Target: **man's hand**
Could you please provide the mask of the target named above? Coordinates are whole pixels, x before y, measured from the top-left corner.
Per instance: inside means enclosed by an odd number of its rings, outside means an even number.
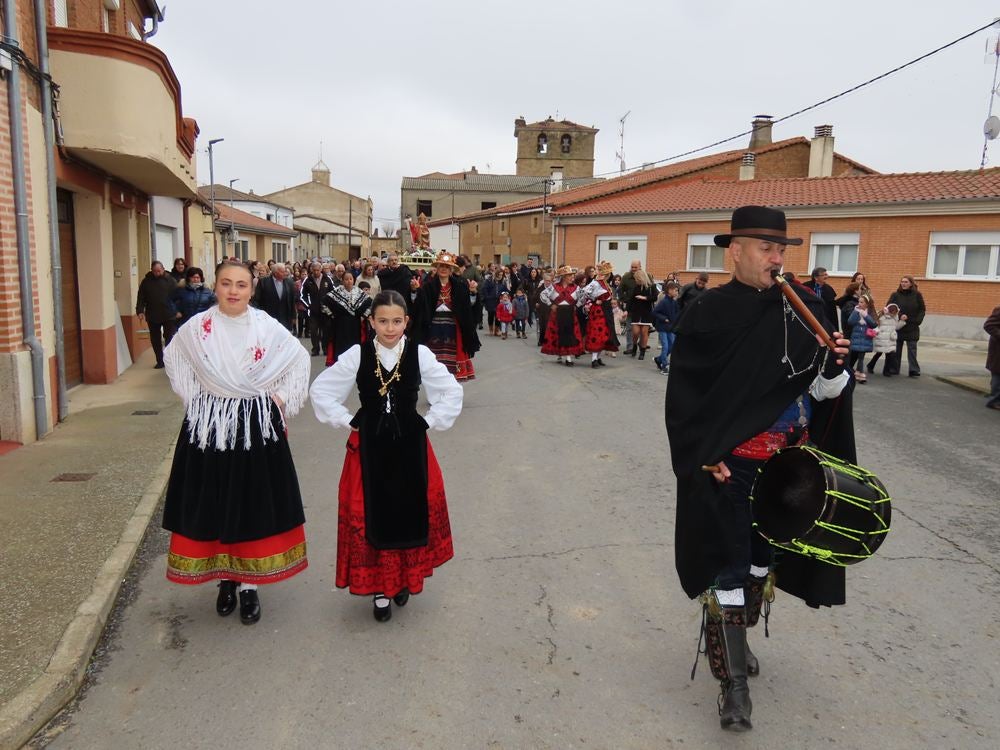
[[[836,347],[833,351],[838,357],[836,361],[837,365],[843,365],[844,359],[850,352],[850,341],[844,338],[842,332],[837,331],[831,335]],[[816,338],[819,343],[825,346],[825,343],[817,333]]]
[[[470,282],[469,280],[469,286],[470,292],[476,292],[478,288],[478,284],[475,280],[471,280]]]
[[[714,479],[720,483],[726,483],[731,476],[731,472],[724,461],[720,461],[714,466],[715,470],[711,472]]]
[[[410,285],[410,287],[411,291],[415,291],[419,289],[419,283],[417,279],[415,278],[411,278]]]

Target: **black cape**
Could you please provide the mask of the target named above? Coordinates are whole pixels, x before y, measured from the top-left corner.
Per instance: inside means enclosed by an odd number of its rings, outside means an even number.
[[[790,378],[792,370],[783,360],[786,355],[784,311],[780,289],[776,286],[762,292],[735,281],[708,291],[689,304],[674,329],[677,337],[673,351],[666,401],[666,421],[673,467],[677,480],[677,509],[675,535],[675,562],[683,589],[692,599],[711,586],[726,560],[718,548],[722,493],[716,481],[700,466],[724,460],[736,446],[767,429],[796,398],[806,392],[823,362],[823,352],[814,335],[796,321],[789,321],[787,353],[798,374]],[[781,555],[775,578],[778,587],[804,600],[810,606],[841,604],[845,601],[844,569],[793,554]],[[850,462],[856,462],[851,404],[852,380],[838,399],[812,402],[810,439],[818,448]],[[821,301],[807,289],[791,287],[831,332]]]
[[[468,283],[464,278],[452,274],[451,281],[451,308],[462,338],[462,349],[471,359],[481,347],[472,310],[471,296]],[[438,275],[432,275],[425,280],[418,292],[411,309],[412,320],[409,335],[416,344],[426,344],[429,338],[431,322],[434,316],[441,290],[441,284]]]

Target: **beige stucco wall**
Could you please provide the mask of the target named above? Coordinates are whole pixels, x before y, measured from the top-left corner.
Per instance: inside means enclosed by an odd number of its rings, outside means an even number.
[[[453,192],[445,190],[429,190],[401,189],[401,199],[402,213],[414,219],[418,217],[417,200],[431,200],[433,215],[430,219],[437,220],[480,211],[484,202],[495,202],[497,206],[501,206],[530,199],[542,195],[544,186],[540,178],[537,192]]]
[[[112,251],[112,220],[111,211],[105,207],[105,198],[88,192],[74,193],[74,208],[81,324],[81,329],[102,330],[113,326],[117,313],[114,290],[114,269]]]
[[[196,187],[195,166],[180,151],[177,144],[177,116],[173,96],[155,72],[137,64],[92,54],[52,50],[51,58],[53,80],[60,86],[60,111],[66,147],[85,155],[88,160],[151,194],[185,197],[193,195]]]
[[[361,237],[362,255],[368,251],[372,205],[369,200],[317,182],[311,182],[265,195],[265,199],[294,208],[297,224],[301,215],[311,214],[357,228]],[[349,222],[349,216],[354,218]]]

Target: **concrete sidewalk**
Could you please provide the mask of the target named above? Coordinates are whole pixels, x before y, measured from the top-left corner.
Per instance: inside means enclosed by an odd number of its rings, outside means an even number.
[[[134,554],[162,496],[183,411],[162,370],[153,370],[153,355],[148,352],[111,386],[81,386],[71,391],[70,417],[42,441],[19,448],[0,457],[0,524],[3,542],[0,546],[0,676],[0,748],[18,748],[74,696]]]
[[[44,440],[0,456],[0,521],[4,536],[0,549],[0,631],[5,635],[0,643],[0,748],[16,748],[25,742],[71,699],[78,688],[136,550],[162,496],[182,415],[181,403],[171,391],[163,370],[153,370],[149,351],[111,386],[81,386],[71,391],[71,417]],[[984,368],[987,343],[927,338],[920,343],[920,358],[925,374],[975,391],[989,392],[989,378]],[[906,387],[905,376],[893,384]]]

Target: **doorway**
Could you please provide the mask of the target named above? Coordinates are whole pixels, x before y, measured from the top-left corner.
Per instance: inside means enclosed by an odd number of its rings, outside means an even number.
[[[57,208],[59,231],[61,270],[62,320],[64,332],[64,363],[67,388],[82,383],[82,339],[80,321],[80,311],[72,193],[63,189],[57,189]]]

